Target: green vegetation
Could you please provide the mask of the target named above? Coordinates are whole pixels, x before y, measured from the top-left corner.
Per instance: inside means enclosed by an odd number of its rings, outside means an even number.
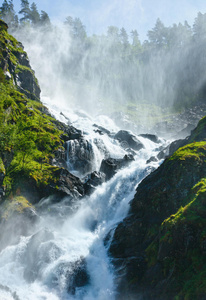
[[[188,300],[199,299],[206,294],[206,259],[205,255],[206,249],[206,178],[203,178],[192,188],[190,193],[185,200],[184,200],[187,204],[179,209],[176,214],[172,215],[163,222],[160,228],[158,236],[148,247],[146,250],[147,261],[149,269],[159,262],[162,266],[162,271],[165,278],[172,276],[170,283],[168,285],[167,289],[177,291],[174,299],[186,299]],[[164,257],[160,259],[162,250],[164,247]],[[166,296],[165,299],[169,299]]]
[[[198,142],[186,145],[187,146],[182,147],[175,152],[169,159],[169,161],[174,161],[190,159],[198,160],[202,160],[206,161],[206,140],[204,143],[204,141],[202,142]]]
[[[195,299],[201,299],[201,295],[205,295],[206,289],[206,258],[204,254],[205,252],[206,232],[205,227],[206,229],[206,178],[204,178],[193,187],[188,198],[189,203],[185,206],[180,208],[176,214],[172,215],[162,223],[161,231],[164,232],[174,240],[180,238],[177,232],[182,232],[182,236],[186,239],[184,245],[185,247],[179,257],[173,254],[170,258],[170,264],[166,265],[163,261],[165,271],[168,275],[171,266],[175,266],[176,285],[182,285],[178,287],[179,291],[178,296],[174,299],[186,299],[190,300]],[[164,242],[165,238],[163,238]]]
[[[6,79],[4,71],[8,71],[8,65],[5,64],[5,70],[0,69],[0,92],[1,96],[0,103],[0,172],[5,174],[3,185],[6,191],[6,196],[15,195],[20,188],[22,183],[25,179],[33,180],[37,185],[48,185],[48,181],[55,183],[54,173],[58,168],[51,166],[51,160],[53,159],[55,151],[63,147],[63,142],[60,137],[63,131],[58,130],[55,124],[55,120],[48,115],[44,114],[44,107],[40,102],[29,99],[26,95],[18,91],[18,87],[13,85],[13,80]],[[0,33],[0,41],[1,45],[0,54],[0,63],[4,62],[5,51],[7,51],[10,60],[13,64],[15,69],[15,73],[22,72],[30,72],[34,78],[34,73],[30,68],[19,63],[19,55],[25,53],[16,40],[3,29]]]
[[[159,285],[159,281],[164,281],[168,283],[160,293],[164,299],[188,300],[199,299],[204,299],[206,294],[206,190],[206,178],[204,168],[206,161],[206,153],[205,128],[206,118],[202,118],[189,139],[189,143],[196,136],[198,141],[189,144],[179,149],[169,158],[165,161],[161,167],[161,174],[160,185],[155,185],[155,190],[151,190],[151,207],[147,209],[160,211],[162,203],[167,202],[167,206],[175,207],[179,207],[175,213],[171,215],[162,222],[158,228],[154,228],[152,236],[150,234],[150,229],[147,230],[147,240],[151,241],[145,251],[147,266],[147,275],[151,271],[151,275],[157,267],[161,270],[157,277],[151,276],[152,285]],[[164,195],[168,188],[169,194]],[[195,179],[191,181],[189,178],[191,176]],[[163,189],[166,183],[167,188]],[[163,211],[159,214],[166,214]]]
[[[5,168],[2,160],[0,157],[0,173],[6,174],[5,173]]]
[[[42,113],[39,109],[44,107],[40,103],[26,98],[27,97],[17,91],[13,85],[9,83],[6,84],[0,83],[0,91],[2,96],[0,104],[0,130],[1,138],[0,149],[1,153],[7,152],[12,154],[13,158],[8,168],[7,167],[4,183],[7,188],[7,194],[11,192],[8,188],[13,186],[18,178],[19,174],[33,178],[38,182],[43,182],[46,184],[49,178],[52,177],[53,167],[48,163],[54,155],[55,150],[63,146],[63,143],[60,138],[61,133],[55,126],[52,118]],[[10,180],[12,177],[12,185]]]
[[[14,197],[16,198],[6,200],[1,207],[2,213],[2,217],[0,217],[4,220],[6,220],[13,216],[15,212],[16,213],[20,214],[24,213],[24,210],[28,208],[32,208],[32,206],[25,197],[19,196]]]

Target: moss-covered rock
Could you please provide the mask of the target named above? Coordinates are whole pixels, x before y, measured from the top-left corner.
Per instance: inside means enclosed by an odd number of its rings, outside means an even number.
[[[47,109],[39,100],[39,89],[37,81],[30,66],[27,55],[23,50],[23,46],[7,33],[7,29],[4,23],[0,23],[0,123],[0,226],[4,229],[0,233],[0,250],[10,244],[18,242],[21,235],[25,235],[29,234],[31,229],[38,218],[34,207],[43,197],[53,196],[54,201],[59,201],[64,197],[75,199],[81,197],[84,193],[83,185],[79,179],[68,172],[64,167],[66,167],[66,155],[65,142],[73,137],[77,132],[74,128],[66,125],[54,119],[50,114]]]
[[[6,193],[6,197],[18,195],[24,195],[31,203],[36,203],[43,197],[53,194],[76,196],[84,193],[82,185],[79,180],[61,167],[66,167],[66,162],[58,157],[59,153],[64,153],[66,161],[66,150],[64,147],[65,141],[70,139],[75,131],[73,127],[68,126],[54,119],[49,113],[46,107],[42,105],[39,101],[35,101],[40,95],[34,91],[38,88],[37,81],[31,68],[29,62],[27,55],[21,44],[8,34],[3,21],[0,25],[1,29],[0,34],[0,69],[2,72],[0,78],[0,168],[1,179],[0,186]],[[33,85],[31,90],[29,85]],[[20,80],[20,84],[16,83]]]
[[[37,80],[34,74],[34,72],[31,68],[28,57],[26,53],[23,48],[22,44],[17,41],[14,37],[8,34],[7,30],[8,26],[0,19],[0,68],[3,72],[8,80],[12,80],[20,92],[21,92],[31,99],[39,101],[40,97],[40,88]],[[0,75],[0,79],[3,77]]]
[[[21,196],[14,196],[16,197],[11,197],[3,202],[0,207],[0,224],[1,228],[0,237],[0,250],[1,250],[8,245],[17,243],[19,240],[21,235],[28,235],[31,231],[35,222],[38,218],[35,209],[25,197]]]
[[[136,195],[132,202],[128,217],[117,226],[109,252],[114,258],[114,263],[117,268],[117,273],[120,295],[119,299],[129,299],[140,294],[143,299],[206,299],[205,273],[206,267],[205,252],[206,244],[205,240],[206,224],[205,220],[206,214],[205,206],[206,192],[206,140],[205,119],[204,117],[186,141],[187,145],[177,150],[172,156],[167,158],[160,167],[141,182],[137,189]]]

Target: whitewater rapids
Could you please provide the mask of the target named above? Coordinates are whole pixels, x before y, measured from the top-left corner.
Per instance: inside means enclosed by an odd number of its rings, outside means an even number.
[[[145,148],[136,153],[134,161],[127,167],[119,171],[112,179],[98,187],[91,196],[87,196],[73,204],[69,215],[60,222],[58,214],[54,215],[49,212],[42,214],[39,209],[40,221],[36,226],[32,235],[26,237],[22,236],[18,244],[9,246],[0,253],[0,300],[100,300],[115,299],[116,291],[114,270],[107,253],[110,241],[105,242],[106,237],[113,232],[118,223],[124,219],[128,213],[130,200],[134,197],[136,187],[142,179],[162,162],[153,162],[146,164],[147,160],[152,156],[156,155],[160,146],[147,139],[138,136]],[[99,171],[100,165],[104,155],[95,142],[95,138],[102,142],[110,157],[117,158],[122,158],[126,153],[119,143],[105,134],[101,135],[94,131],[93,123],[104,127],[112,132],[116,132],[120,129],[107,116],[99,116],[95,119],[83,114],[68,111],[64,111],[64,116],[60,114],[61,110],[50,103],[46,103],[53,115],[61,121],[65,122],[69,119],[73,126],[81,130],[93,148],[94,155],[93,164],[93,171]],[[76,267],[84,265],[85,271],[79,275],[86,284],[77,284],[78,278],[74,279]],[[56,208],[59,213],[64,210],[67,202],[65,198]],[[79,173],[71,167],[71,172],[81,177]],[[32,242],[38,233],[38,243]]]

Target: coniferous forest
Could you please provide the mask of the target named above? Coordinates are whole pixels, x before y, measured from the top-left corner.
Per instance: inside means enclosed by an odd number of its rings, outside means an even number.
[[[68,46],[69,55],[62,54],[62,59],[58,61],[58,71],[62,77],[69,79],[74,84],[81,83],[85,88],[84,92],[94,93],[98,88],[98,95],[104,103],[110,102],[115,105],[138,103],[152,104],[171,108],[176,111],[203,101],[206,91],[206,79],[205,70],[206,58],[204,52],[206,44],[206,14],[199,12],[192,25],[187,22],[172,25],[167,28],[158,18],[153,28],[148,31],[146,40],[142,42],[139,37],[137,28],[128,33],[124,28],[118,28],[114,26],[109,26],[105,34],[97,35],[88,35],[85,26],[78,17],[72,18],[69,14],[62,25],[63,34],[61,38],[69,37],[68,45],[64,44],[64,47]],[[51,23],[49,16],[45,11],[39,12],[36,3],[30,4],[28,0],[21,0],[21,9],[17,15],[12,1],[4,0],[0,9],[1,17],[9,26],[9,31],[20,37],[20,32],[24,32],[24,39],[34,39],[33,29],[35,29],[35,36],[43,36],[41,42],[47,46],[47,52],[55,50],[55,38],[49,46],[46,37],[51,38],[51,32],[59,34],[58,27]],[[31,32],[27,35],[25,30]],[[57,43],[63,43],[59,39]]]

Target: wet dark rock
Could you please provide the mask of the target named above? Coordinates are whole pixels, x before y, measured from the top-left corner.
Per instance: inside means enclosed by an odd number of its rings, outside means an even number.
[[[62,277],[65,281],[67,293],[74,295],[76,294],[76,289],[82,287],[83,287],[89,284],[90,278],[87,269],[86,261],[83,257],[78,260],[73,262],[61,262],[58,264],[53,272],[52,277],[52,282],[54,286],[58,286],[60,281]]]
[[[149,159],[148,159],[146,163],[149,164],[151,162],[157,162],[159,160],[155,157],[153,156]]]
[[[169,157],[169,146],[164,147],[166,146],[162,146],[158,149],[155,150],[159,150],[159,153],[157,154],[157,158],[158,160],[165,159],[168,155]]]
[[[133,156],[134,157],[137,153],[133,150],[130,148],[126,148],[128,149],[125,149],[128,154]]]
[[[129,148],[134,149],[132,150],[138,151],[144,148],[144,145],[139,141],[137,137],[128,131],[124,130],[120,130],[114,137],[115,139],[119,140],[121,145],[124,149]]]
[[[91,172],[93,167],[94,155],[94,153],[92,145],[86,140],[82,138],[77,140],[78,139],[68,141],[67,144],[67,149],[68,169],[72,171],[73,169],[77,171],[81,172],[81,174],[85,174]]]
[[[65,168],[66,170],[67,166],[67,154],[65,150],[63,149],[59,149],[54,152],[55,157],[52,160],[52,164],[53,166],[57,166],[61,168]]]
[[[97,132],[102,135],[105,134],[110,135],[111,134],[110,131],[103,127],[96,124],[93,124],[93,127],[97,128],[97,129],[93,131]]]
[[[54,173],[54,178],[57,179],[56,185],[54,186],[53,182],[51,182],[47,192],[48,194],[43,197],[57,193],[57,195],[59,194],[62,196],[70,196],[74,198],[78,198],[84,195],[84,190],[83,185],[78,177],[77,177],[73,175],[68,171],[67,170],[62,168],[63,169],[59,169],[55,172]],[[53,189],[53,194],[52,192]]]
[[[60,201],[65,196],[76,199],[81,198],[84,194],[84,188],[82,183],[79,178],[71,174],[70,172],[63,168],[54,168],[52,177],[48,180],[47,184],[42,183],[37,183],[32,177],[28,177],[23,173],[19,175],[19,180],[16,180],[15,187],[20,191],[22,196],[29,200],[30,203],[35,204],[39,202],[43,198],[51,196],[55,199],[56,202]]]
[[[97,172],[95,171],[90,174],[85,177],[87,178],[84,178],[84,190],[86,195],[90,195],[91,193],[95,191],[96,187],[100,185],[104,182],[105,182],[105,177],[106,177],[104,173],[100,172]]]
[[[82,131],[77,129],[74,127],[70,125],[68,125],[59,121],[55,120],[53,120],[53,122],[57,127],[60,130],[64,132],[61,136],[61,139],[65,141],[66,143],[68,140],[72,140],[84,138],[83,137]]]
[[[120,169],[126,166],[134,160],[134,157],[131,155],[125,155],[124,158],[120,159],[109,158],[102,161],[100,169],[100,172],[103,172],[106,176],[106,180],[108,180],[112,178],[117,172]]]
[[[161,151],[157,154],[157,156],[158,160],[165,159],[166,157],[167,152],[166,149]]]
[[[68,292],[73,295],[75,295],[76,291],[76,288],[79,288],[87,285],[88,284],[89,284],[90,279],[89,275],[87,271],[87,267],[86,262],[84,258],[80,259],[80,260],[70,264],[69,269],[66,276],[67,276]]]
[[[155,143],[160,143],[161,142],[158,137],[157,135],[151,134],[140,134],[139,136],[143,137],[144,138],[148,139]]]

